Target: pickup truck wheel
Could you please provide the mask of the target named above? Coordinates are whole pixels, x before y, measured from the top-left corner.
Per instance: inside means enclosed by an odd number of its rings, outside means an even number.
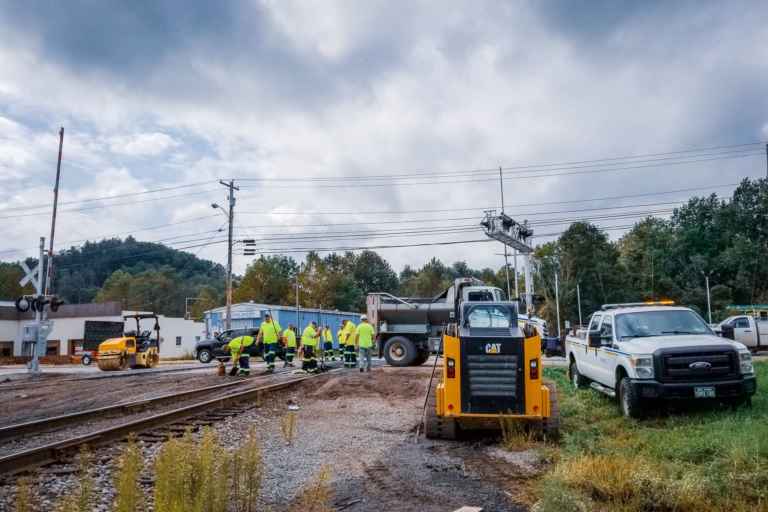
[[[414,344],[408,338],[396,336],[387,341],[384,347],[384,356],[388,364],[392,366],[399,367],[411,366],[415,362],[418,352]]]
[[[587,378],[579,373],[577,365],[575,361],[571,361],[569,368],[569,373],[570,379],[574,389],[582,389],[588,386],[589,383]]]
[[[92,359],[90,355],[86,354],[82,356],[81,363],[86,366],[90,365],[92,363]]]
[[[198,351],[198,353],[197,357],[200,362],[204,364],[210,363],[213,357],[211,351],[207,349],[202,349]]]
[[[636,393],[634,389],[631,385],[631,380],[627,377],[623,377],[618,385],[619,392],[618,396],[619,406],[623,416],[636,419],[641,419],[644,415],[640,398]]]

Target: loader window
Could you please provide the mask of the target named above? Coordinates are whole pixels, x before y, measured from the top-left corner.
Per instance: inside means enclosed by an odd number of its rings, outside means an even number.
[[[475,306],[469,310],[466,322],[470,328],[509,328],[513,325],[513,321],[510,309],[502,306]]]

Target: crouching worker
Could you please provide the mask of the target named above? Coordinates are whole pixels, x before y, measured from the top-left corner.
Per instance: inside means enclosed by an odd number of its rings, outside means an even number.
[[[244,335],[234,338],[228,342],[228,346],[231,356],[232,364],[232,368],[230,372],[231,377],[238,374],[242,376],[246,376],[250,375],[250,367],[249,360],[250,356],[249,351],[254,342],[254,338],[248,335]]]
[[[296,334],[293,329],[294,328],[292,324],[289,324],[287,329],[283,333],[283,338],[285,345],[285,358],[284,367],[294,367],[293,360],[296,354],[297,348]]]
[[[309,373],[313,373],[317,372],[317,351],[319,342],[320,334],[318,331],[316,322],[312,321],[303,331],[301,339],[301,343],[303,355],[302,364],[302,369]]]

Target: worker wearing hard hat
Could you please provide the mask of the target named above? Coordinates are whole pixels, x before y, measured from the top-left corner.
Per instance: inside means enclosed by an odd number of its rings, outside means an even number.
[[[250,347],[254,342],[254,337],[247,335],[239,336],[229,341],[227,346],[231,354],[232,368],[230,372],[231,377],[237,374],[243,376],[247,376],[250,374],[249,353]]]
[[[322,334],[323,340],[323,355],[324,359],[329,360],[327,359],[335,360],[334,356],[333,345],[333,337],[332,332],[329,325],[326,325],[323,330]]]
[[[316,322],[312,321],[304,330],[301,337],[301,349],[303,353],[302,365],[302,369],[309,373],[315,373],[318,371],[316,358],[320,335],[318,331]]]
[[[368,321],[366,316],[362,315],[360,319],[361,321],[355,331],[355,346],[359,352],[360,356],[360,372],[366,371],[370,373],[371,365],[371,353],[373,349],[373,340],[375,336],[375,329]]]
[[[344,368],[353,368],[357,366],[356,355],[356,351],[354,342],[356,325],[350,320],[345,320],[345,325],[343,331],[345,349],[344,358]]]
[[[283,330],[283,339],[285,343],[285,358],[284,367],[290,366],[290,368],[294,366],[293,362],[297,349],[297,344],[296,335],[293,324],[289,324],[287,329]]]
[[[278,342],[281,338],[282,327],[272,318],[271,314],[267,313],[261,325],[256,343],[263,342],[263,355],[264,359],[267,364],[267,372],[273,372],[275,368],[275,359],[277,351],[277,346]]]

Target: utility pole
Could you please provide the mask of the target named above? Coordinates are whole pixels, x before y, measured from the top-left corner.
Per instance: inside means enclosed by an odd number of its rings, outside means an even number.
[[[518,275],[517,258],[518,254],[516,249],[514,249],[513,257],[514,259],[514,277],[515,295],[518,300],[519,300],[519,282]]]
[[[54,241],[56,222],[59,187],[60,179],[62,155],[64,131],[64,127],[61,127],[59,133],[60,138],[58,156],[56,176],[54,191],[54,197],[52,217],[51,228],[49,243],[48,260],[44,290],[43,294],[47,296],[50,292],[53,270]]]
[[[508,249],[506,244],[504,244],[505,271],[506,280],[507,296],[508,300],[511,300],[510,275],[509,277]],[[499,168],[500,185],[501,203],[501,210],[502,216],[504,213],[504,196],[503,175],[503,171],[501,165]]]
[[[577,300],[579,319],[579,324],[580,328],[583,324],[582,319],[582,313],[580,297],[580,287],[579,283],[577,283],[576,288],[577,296]]]
[[[232,263],[233,241],[233,232],[234,212],[235,202],[234,191],[240,188],[234,185],[234,180],[229,179],[229,182],[219,180],[221,184],[229,189],[228,202],[229,202],[228,217],[228,250],[226,292],[226,315],[225,326],[227,330],[231,330],[232,284]]]
[[[560,321],[559,300],[558,272],[556,269],[554,277],[555,291],[556,310],[557,330],[558,340],[561,335]]]
[[[296,284],[295,282],[296,290],[296,316],[297,314],[296,323],[296,328],[299,333],[301,333],[300,315],[299,294],[299,277],[301,269],[301,262],[296,274]]]
[[[705,274],[705,281],[707,297],[708,319],[710,324],[712,324],[712,317],[711,304],[710,293],[709,278],[709,274]]]
[[[766,145],[766,177],[768,180],[768,142]]]

